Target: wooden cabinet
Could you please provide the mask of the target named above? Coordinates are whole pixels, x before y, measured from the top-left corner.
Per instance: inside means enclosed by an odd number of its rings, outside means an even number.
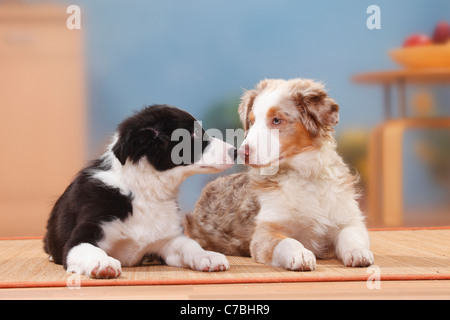
[[[67,30],[66,21],[68,15],[64,6],[45,4],[7,4],[0,4],[0,237],[13,236],[39,236],[44,234],[46,222],[53,204],[82,165],[84,160],[86,127],[85,89],[82,38],[81,30]]]

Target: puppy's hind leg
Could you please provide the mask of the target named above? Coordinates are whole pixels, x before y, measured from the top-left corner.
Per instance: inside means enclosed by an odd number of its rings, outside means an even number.
[[[159,255],[163,258],[167,265],[172,266],[189,268],[200,271],[224,271],[229,269],[229,263],[226,257],[222,254],[210,251],[206,251],[195,241],[183,235],[177,237],[166,242],[159,250]]]

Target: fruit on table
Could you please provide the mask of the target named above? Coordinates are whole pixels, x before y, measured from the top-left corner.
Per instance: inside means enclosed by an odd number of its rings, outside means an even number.
[[[450,24],[444,21],[440,21],[436,26],[433,35],[432,39],[434,43],[438,44],[442,44],[445,43],[450,40]]]
[[[406,39],[403,44],[403,47],[407,47],[423,45],[427,45],[432,44],[432,41],[431,40],[427,35],[418,33],[412,35],[407,38]]]

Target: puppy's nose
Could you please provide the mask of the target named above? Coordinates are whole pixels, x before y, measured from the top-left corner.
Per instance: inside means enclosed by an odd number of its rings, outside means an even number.
[[[235,148],[231,148],[233,149],[229,149],[228,152],[229,156],[234,160],[236,160],[237,156],[237,149]]]
[[[238,151],[238,152],[240,156],[245,162],[245,164],[248,164],[249,158],[249,147],[246,143],[246,145],[241,146]]]

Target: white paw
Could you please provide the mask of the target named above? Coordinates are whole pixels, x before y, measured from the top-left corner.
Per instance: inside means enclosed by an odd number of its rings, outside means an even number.
[[[285,262],[282,266],[288,270],[297,271],[311,271],[315,270],[316,264],[316,259],[313,253],[306,249],[299,249],[286,256]]]
[[[99,261],[95,267],[91,269],[89,276],[94,278],[107,279],[116,278],[120,276],[122,271],[121,268],[121,263],[117,260],[109,256]]]
[[[122,271],[121,268],[121,263],[117,260],[109,256],[101,249],[90,244],[84,243],[76,246],[69,251],[67,258],[67,272],[73,272],[71,273],[82,274],[94,278],[99,278],[103,279],[116,278],[120,276]]]
[[[281,241],[275,248],[273,254],[272,261],[272,265],[284,267],[286,269],[294,271],[311,271],[315,270],[316,264],[316,259],[313,253],[309,250],[305,248],[301,243],[294,239],[288,238]]]
[[[210,251],[205,251],[201,253],[194,256],[192,261],[191,268],[195,270],[207,272],[220,271],[224,271],[228,270],[230,266],[228,261],[226,257],[222,254]]]
[[[372,253],[369,249],[365,248],[358,248],[347,251],[343,255],[342,260],[345,266],[350,267],[367,267],[373,264],[374,262],[374,258]]]

